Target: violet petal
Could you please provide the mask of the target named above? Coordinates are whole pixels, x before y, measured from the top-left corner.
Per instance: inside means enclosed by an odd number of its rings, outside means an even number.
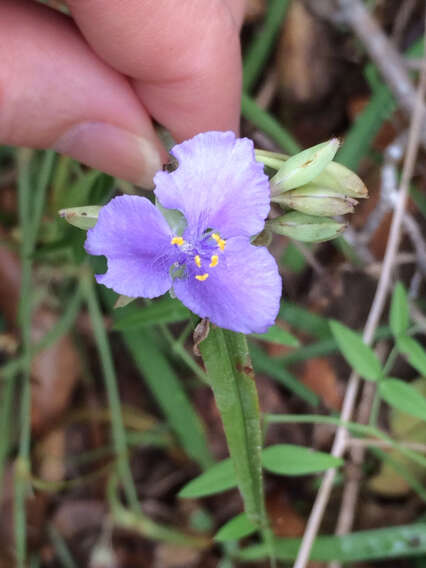
[[[141,297],[152,298],[164,294],[171,286],[170,268],[176,258],[177,250],[170,243],[172,235],[169,227],[163,216],[147,198],[126,195],[113,198],[100,212],[96,225],[88,231],[84,249],[91,255],[106,255],[108,266],[107,273],[96,276],[97,281],[119,293],[131,297]]]
[[[253,142],[246,138],[236,138],[232,132],[206,132],[198,135],[189,140],[175,146],[171,152],[178,160],[179,166],[173,173],[158,172],[154,178],[156,195],[163,207],[180,210],[184,215],[188,224],[188,229],[199,236],[205,229],[212,228],[226,238],[237,236],[252,236],[261,231],[270,208],[269,199],[270,192],[268,179],[263,170],[263,165],[255,161]]]
[[[242,333],[263,333],[273,324],[278,312],[282,285],[276,262],[266,248],[252,246],[247,239],[243,237],[228,239],[224,255],[222,254],[216,267],[204,269],[209,276],[201,282],[194,277],[201,271],[194,265],[188,265],[187,278],[174,280],[174,290],[176,295],[188,308],[201,317],[207,317],[218,326]]]

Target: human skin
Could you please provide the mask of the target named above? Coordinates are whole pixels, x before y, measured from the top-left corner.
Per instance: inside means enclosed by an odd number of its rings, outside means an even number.
[[[66,0],[73,18],[30,0],[0,0],[0,130],[0,143],[35,148],[53,148],[95,168],[146,187],[152,187],[152,177],[168,157],[153,127],[153,119],[166,127],[177,142],[207,130],[238,130],[241,86],[241,65],[239,35],[244,9],[244,0]]]

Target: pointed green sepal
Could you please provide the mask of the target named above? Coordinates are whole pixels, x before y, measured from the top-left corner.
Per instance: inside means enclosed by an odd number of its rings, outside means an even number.
[[[276,194],[288,191],[306,184],[319,175],[334,157],[339,147],[339,141],[336,137],[330,140],[307,149],[299,153],[285,161],[271,181],[272,194]]]
[[[83,230],[87,230],[95,226],[99,213],[101,206],[81,206],[83,207],[78,207],[63,209],[59,210],[59,215],[64,219],[70,224],[79,228]]]

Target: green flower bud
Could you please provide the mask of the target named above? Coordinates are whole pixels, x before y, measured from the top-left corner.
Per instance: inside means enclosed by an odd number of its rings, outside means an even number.
[[[367,188],[361,179],[354,172],[342,165],[336,162],[330,162],[322,172],[311,181],[311,184],[322,187],[325,187],[337,193],[343,194],[347,196],[359,199],[368,197],[368,192]]]
[[[327,188],[319,187],[313,184],[309,184],[291,191],[286,192],[272,198],[271,201],[278,203],[282,206],[299,211],[308,215],[325,216],[329,216],[342,215],[353,212],[355,206],[358,202],[352,198],[342,194],[331,191]]]
[[[319,175],[334,157],[339,146],[339,141],[336,137],[328,141],[317,145],[307,149],[286,160],[275,175],[271,180],[271,190],[273,195],[288,191],[306,184]]]
[[[329,218],[308,215],[295,211],[293,211],[267,222],[266,227],[273,232],[304,242],[323,242],[334,238],[344,231],[346,225]]]
[[[81,229],[87,230],[95,226],[99,213],[101,206],[84,206],[82,207],[77,207],[65,209],[61,209],[59,212],[60,217],[64,218],[68,223]]]

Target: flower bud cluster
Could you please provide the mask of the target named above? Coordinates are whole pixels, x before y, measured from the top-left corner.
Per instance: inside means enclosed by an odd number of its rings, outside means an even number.
[[[268,222],[266,228],[273,232],[306,242],[318,242],[333,239],[344,230],[345,224],[332,219],[331,217],[351,213],[358,203],[357,199],[368,197],[367,189],[361,179],[354,173],[343,165],[332,161],[339,147],[339,140],[335,138],[328,141],[309,148],[291,157],[281,154],[260,150],[256,150],[256,159],[276,172],[270,179],[271,201],[280,205],[287,213]]]

